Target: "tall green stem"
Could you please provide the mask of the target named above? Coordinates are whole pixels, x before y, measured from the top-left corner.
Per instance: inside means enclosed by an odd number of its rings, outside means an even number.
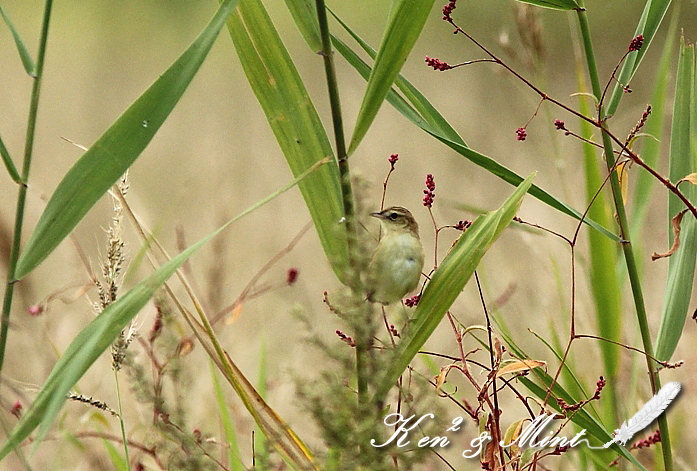
[[[13,237],[8,265],[7,282],[3,302],[2,315],[0,319],[0,373],[3,369],[7,340],[10,315],[14,291],[14,280],[16,267],[19,256],[27,189],[32,157],[39,101],[50,18],[52,6],[52,0],[46,0],[38,54],[34,81],[28,118],[23,165],[18,193]]]
[[[316,5],[322,43],[322,54],[324,61],[334,131],[341,184],[349,257],[349,286],[352,291],[360,295],[360,279],[355,259],[356,255],[355,244],[356,239],[354,205],[350,177],[348,157],[346,147],[338,87],[335,70],[325,4],[324,0],[316,0]],[[359,403],[365,404],[368,398],[367,357],[367,352],[370,342],[369,335],[363,335],[363,331],[369,333],[371,329],[360,329],[362,332],[356,332],[356,365]]]
[[[654,352],[638,270],[630,238],[630,232],[618,177],[615,167],[615,163],[611,137],[607,132],[603,132],[602,136],[604,152],[608,169],[610,173],[610,181],[622,242],[622,248],[626,264],[644,350],[647,355],[646,359],[652,393],[656,394],[661,386],[656,364],[652,359]],[[588,19],[585,10],[578,10],[577,12],[592,89],[596,99],[600,100],[602,92],[590,34]],[[668,426],[665,414],[661,414],[658,421],[660,432],[665,471],[672,471],[673,467]],[[607,117],[601,102],[598,112],[598,120],[605,130],[609,129],[605,121]],[[583,0],[578,1],[583,8]]]

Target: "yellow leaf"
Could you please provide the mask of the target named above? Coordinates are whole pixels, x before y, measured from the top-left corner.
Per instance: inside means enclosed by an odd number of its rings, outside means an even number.
[[[671,221],[672,226],[674,234],[674,241],[672,246],[668,252],[661,254],[654,252],[651,257],[652,261],[654,261],[661,258],[665,258],[671,256],[679,248],[680,244],[680,239],[679,239],[681,228],[681,222],[683,217],[688,210],[686,209],[677,214]]]
[[[677,187],[681,182],[685,181],[690,183],[694,185],[697,185],[697,173],[692,173],[680,179],[676,184]]]
[[[542,361],[532,360],[516,360],[511,362],[500,368],[496,374],[497,378],[505,374],[522,372],[531,370],[532,368],[546,367],[546,362]]]
[[[631,161],[627,159],[617,164],[616,169],[618,176],[623,201],[626,205],[627,202],[628,188],[628,165]]]

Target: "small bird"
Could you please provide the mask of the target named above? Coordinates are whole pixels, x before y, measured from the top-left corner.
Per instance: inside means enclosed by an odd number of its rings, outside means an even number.
[[[386,305],[400,300],[408,293],[414,290],[419,282],[424,262],[424,254],[418,231],[418,225],[411,213],[403,207],[394,206],[379,212],[369,214],[380,219],[384,233],[374,253],[368,269],[367,299],[372,302],[378,302]]]

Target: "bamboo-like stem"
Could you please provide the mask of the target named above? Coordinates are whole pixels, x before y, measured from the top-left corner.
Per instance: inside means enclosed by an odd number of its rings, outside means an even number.
[[[13,237],[8,264],[7,281],[3,302],[2,314],[0,320],[0,374],[3,369],[8,332],[10,315],[14,291],[14,282],[16,267],[19,256],[21,238],[25,208],[27,187],[31,165],[41,85],[43,76],[44,61],[47,43],[48,33],[53,0],[46,0],[36,66],[36,75],[34,79],[27,125],[23,164],[21,176],[21,182],[18,189],[18,193]]]
[[[614,169],[614,157],[611,137],[608,131],[604,109],[600,100],[602,93],[590,32],[588,20],[585,10],[578,10],[577,14],[593,93],[599,101],[598,120],[603,131],[602,136],[605,157],[610,177],[611,188],[622,240],[622,248],[626,264],[644,350],[647,354],[646,359],[652,393],[656,394],[661,386],[656,364],[651,358],[655,356],[653,347],[639,275],[631,242],[629,228],[618,176]],[[659,426],[661,437],[661,445],[665,471],[673,471],[673,465],[668,426],[666,417],[663,413],[659,418]],[[582,8],[584,0],[579,0]]]
[[[348,280],[349,287],[355,295],[361,296],[360,279],[356,261],[356,250],[355,246],[356,238],[354,205],[350,178],[349,165],[344,132],[339,93],[334,64],[325,4],[324,0],[316,0],[316,6],[322,43],[322,49],[321,53],[323,57],[330,103],[340,177],[348,248],[349,265]],[[356,332],[356,367],[359,404],[366,404],[368,400],[368,389],[367,356],[371,341],[370,330],[366,328]]]

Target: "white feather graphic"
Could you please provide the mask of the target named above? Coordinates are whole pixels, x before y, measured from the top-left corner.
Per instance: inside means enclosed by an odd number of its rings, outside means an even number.
[[[627,421],[623,423],[620,429],[615,430],[615,434],[614,439],[604,445],[604,448],[609,448],[614,442],[620,442],[623,446],[638,432],[642,430],[647,426],[663,412],[676,396],[681,388],[679,382],[671,382],[662,387],[656,395],[644,405],[640,411]]]

